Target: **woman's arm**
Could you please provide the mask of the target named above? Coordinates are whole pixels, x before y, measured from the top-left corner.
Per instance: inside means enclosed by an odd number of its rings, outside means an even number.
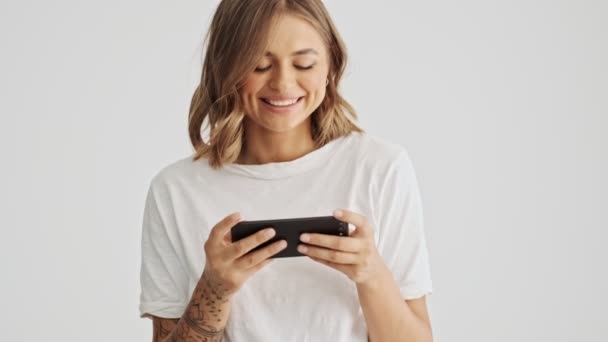
[[[228,320],[230,312],[230,297],[221,291],[219,286],[214,286],[203,272],[203,274],[194,291],[190,302],[184,313],[168,336],[160,341],[168,342],[173,341],[201,341],[220,342],[223,336],[224,330]]]
[[[426,307],[415,301],[411,305],[403,300],[399,289],[391,271],[379,253],[375,245],[373,230],[368,220],[360,214],[344,209],[334,212],[335,217],[355,226],[354,232],[347,237],[343,237],[321,234],[307,233],[301,235],[300,240],[306,244],[299,245],[297,250],[318,262],[342,272],[355,282],[361,307],[365,317],[371,342],[405,341],[410,342],[432,342],[432,334]]]
[[[429,342],[433,341],[431,326],[424,297],[409,302],[402,299],[399,289],[389,270],[385,269],[380,277],[365,283],[357,284],[357,288],[360,304],[366,320],[370,342],[388,341]]]

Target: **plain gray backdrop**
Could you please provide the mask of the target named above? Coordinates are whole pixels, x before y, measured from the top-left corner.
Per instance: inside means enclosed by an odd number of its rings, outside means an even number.
[[[608,197],[608,1],[552,1],[333,1],[325,1],[348,47],[350,62],[341,89],[360,114],[360,124],[369,132],[407,147],[418,175],[424,203],[426,227],[434,287],[429,303],[436,341],[554,341],[608,341],[607,209]],[[141,222],[145,195],[152,176],[164,166],[191,153],[187,132],[187,111],[200,72],[202,40],[217,1],[14,1],[0,1],[0,129],[2,165],[0,181],[2,232],[0,241],[2,341],[151,341],[152,321],[138,317]]]

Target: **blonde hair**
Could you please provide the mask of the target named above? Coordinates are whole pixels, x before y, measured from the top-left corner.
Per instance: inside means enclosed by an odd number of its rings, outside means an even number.
[[[189,113],[189,136],[195,151],[193,161],[203,157],[208,158],[210,167],[217,169],[224,164],[234,162],[240,154],[244,140],[243,120],[246,114],[240,110],[241,106],[238,90],[247,76],[264,53],[268,43],[266,39],[273,18],[284,13],[297,15],[312,24],[322,37],[327,47],[330,62],[327,88],[325,97],[320,105],[311,115],[312,137],[318,148],[335,139],[353,132],[364,132],[354,122],[357,118],[356,110],[338,93],[338,85],[346,68],[347,58],[346,48],[321,0],[221,0],[215,13],[205,39],[207,45],[200,82],[195,91],[191,101]],[[206,143],[201,136],[201,128],[206,117],[208,119],[209,139]]]

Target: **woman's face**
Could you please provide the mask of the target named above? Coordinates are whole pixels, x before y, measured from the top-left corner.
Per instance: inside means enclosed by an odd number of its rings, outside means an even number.
[[[307,118],[321,103],[325,95],[327,78],[329,69],[327,51],[324,42],[313,26],[303,19],[290,15],[284,15],[279,18],[269,34],[269,49],[266,54],[257,64],[256,69],[249,74],[239,92],[246,115],[252,124],[260,128],[274,132],[285,132],[308,122]]]

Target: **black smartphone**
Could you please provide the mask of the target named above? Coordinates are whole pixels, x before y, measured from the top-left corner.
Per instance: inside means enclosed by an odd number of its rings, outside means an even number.
[[[349,236],[348,222],[341,221],[332,216],[321,216],[319,217],[309,217],[282,219],[247,221],[241,221],[231,228],[231,233],[232,241],[235,242],[257,232],[262,229],[272,227],[276,233],[272,239],[258,246],[248,253],[250,253],[260,249],[279,240],[285,240],[288,244],[286,248],[271,257],[273,258],[304,256],[296,250],[299,243],[301,245],[300,236],[303,233],[316,233],[340,236]]]

